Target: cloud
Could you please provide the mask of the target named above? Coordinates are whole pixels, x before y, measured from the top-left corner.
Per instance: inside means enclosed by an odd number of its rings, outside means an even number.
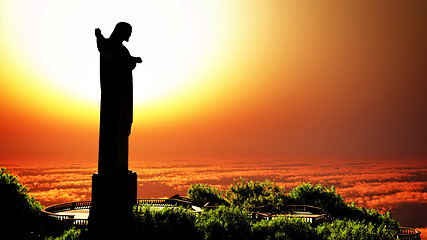
[[[250,162],[238,161],[170,161],[135,161],[130,168],[138,173],[138,196],[146,198],[168,196],[177,193],[185,195],[192,183],[208,183],[217,188],[224,189],[229,187],[233,180],[242,177],[248,180],[261,181],[268,179],[274,181],[288,191],[305,181],[314,184],[322,183],[327,186],[335,186],[337,191],[348,203],[353,201],[359,206],[378,209],[382,211],[390,211],[408,203],[427,203],[427,184],[425,177],[427,170],[427,164],[424,160],[412,161],[407,160],[397,161],[368,160],[352,161],[267,161]],[[43,205],[47,205],[70,201],[90,200],[91,177],[96,170],[95,164],[89,165],[74,164],[64,163],[43,168],[39,165],[23,164],[17,167],[9,166],[13,173],[20,176],[21,182],[28,185],[31,195],[35,196]]]
[[[421,232],[421,239],[427,239],[427,227],[423,228],[417,228],[415,229]]]
[[[32,192],[30,195],[33,196],[45,205],[49,205],[67,202],[82,201],[86,201],[90,200],[91,193],[91,189],[83,188],[74,188],[62,189],[58,189],[54,188],[56,189],[51,189],[47,191]]]
[[[427,203],[427,192],[415,192],[403,191],[395,193],[386,195],[386,194],[381,195],[369,196],[365,196],[354,199],[355,203],[366,207],[373,208],[390,211],[391,209],[396,208],[406,203],[419,203],[417,204]]]

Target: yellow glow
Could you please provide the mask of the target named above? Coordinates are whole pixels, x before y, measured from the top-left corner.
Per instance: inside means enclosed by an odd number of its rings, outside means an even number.
[[[188,96],[200,95],[191,92],[215,85],[206,81],[216,81],[211,78],[199,79],[213,68],[226,41],[227,31],[225,15],[218,15],[218,11],[226,12],[226,9],[220,9],[215,2],[206,3],[199,1],[65,1],[44,0],[42,1],[12,1],[1,3],[2,24],[1,29],[3,33],[1,46],[7,46],[7,54],[3,54],[3,62],[7,62],[9,67],[1,73],[9,79],[2,83],[13,98],[21,104],[37,106],[37,111],[61,117],[77,119],[81,121],[93,120],[98,113],[100,93],[99,84],[99,57],[96,47],[94,29],[99,27],[107,38],[118,21],[126,21],[133,25],[133,33],[129,43],[125,43],[132,55],[141,57],[143,61],[134,71],[134,96],[135,108],[153,109],[153,115],[163,111],[163,115],[170,115],[176,107],[190,104],[201,99],[189,100]]]

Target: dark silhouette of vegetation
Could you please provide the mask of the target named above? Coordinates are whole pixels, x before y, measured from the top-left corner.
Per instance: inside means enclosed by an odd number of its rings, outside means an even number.
[[[35,223],[39,222],[40,213],[42,206],[35,198],[28,195],[28,188],[20,183],[19,182],[19,178],[10,173],[6,168],[0,168],[0,209],[0,234],[3,239],[30,239],[36,236],[40,227]]]
[[[78,229],[74,227],[70,229],[64,231],[62,235],[55,237],[51,236],[44,239],[46,240],[89,240],[89,235],[88,230],[87,228],[83,229]]]

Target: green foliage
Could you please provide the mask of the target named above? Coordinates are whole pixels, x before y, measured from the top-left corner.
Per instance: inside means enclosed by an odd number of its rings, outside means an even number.
[[[168,238],[213,240],[218,239],[263,239],[306,240],[359,239],[366,240],[370,239],[387,240],[394,238],[398,223],[390,217],[390,213],[382,214],[374,209],[366,209],[345,203],[342,197],[336,193],[334,187],[328,188],[320,184],[314,186],[309,183],[304,183],[292,190],[289,194],[285,194],[284,189],[267,180],[263,182],[246,181],[241,178],[240,182],[234,181],[230,188],[224,192],[216,189],[206,184],[193,184],[189,191],[189,196],[201,202],[213,202],[219,205],[216,209],[210,210],[205,209],[202,213],[196,215],[181,208],[168,208],[158,211],[146,207],[135,209],[138,239],[164,239]],[[317,228],[305,221],[294,218],[289,219],[282,217],[266,220],[257,221],[250,218],[250,209],[259,206],[277,206],[276,210],[280,210],[280,206],[284,206],[288,204],[310,205],[320,207],[337,219],[333,222],[320,224]],[[225,206],[228,202],[231,206]]]
[[[134,208],[135,233],[138,239],[200,239],[200,237],[195,226],[195,215],[183,208],[176,207],[172,208],[168,207],[159,210],[149,206],[137,207]]]
[[[250,239],[251,233],[250,212],[240,207],[231,207],[221,206],[217,208],[209,211],[204,211],[197,217],[196,221],[196,225],[199,231],[204,234],[204,240],[215,240],[217,239],[226,240]]]
[[[342,213],[340,217],[343,219],[349,219],[361,221],[364,221],[372,223],[378,226],[388,226],[396,229],[399,227],[399,223],[395,220],[391,218],[390,212],[386,212],[385,214],[380,213],[378,210],[374,209],[369,209],[361,207],[356,207],[353,202],[352,204],[347,206],[347,209],[343,209]]]
[[[336,193],[334,187],[328,188],[320,184],[314,186],[309,183],[302,183],[302,184],[293,189],[289,194],[290,201],[294,204],[305,205],[309,205],[313,206],[320,207],[333,216],[338,216],[341,214],[342,210],[347,208],[347,203],[344,202],[342,196]]]
[[[42,208],[40,203],[28,195],[28,188],[20,183],[19,182],[19,178],[10,173],[6,168],[0,168],[0,210],[1,214],[0,221],[0,228],[2,236],[13,236],[15,239],[28,238],[31,232],[34,232],[38,230],[38,225],[40,213]]]
[[[240,178],[240,182],[234,180],[234,182],[229,188],[225,195],[227,199],[232,205],[237,206],[251,207],[264,206],[282,206],[286,198],[285,189],[282,187],[277,186],[274,182],[269,181],[268,179],[263,182],[246,181],[242,178]]]
[[[389,213],[383,214],[379,213],[378,210],[359,207],[355,207],[354,204],[349,205],[343,200],[342,196],[336,193],[334,187],[328,188],[320,184],[314,186],[309,183],[302,183],[302,184],[293,189],[289,194],[289,199],[292,204],[299,204],[310,205],[320,207],[335,218],[342,219],[347,219],[370,222],[378,226],[386,225],[397,228],[398,226],[398,222],[392,219]]]
[[[253,224],[252,226],[253,238],[251,239],[260,240],[265,240],[263,239],[272,240],[277,240],[281,239],[288,240],[315,240],[320,239],[315,230],[311,227],[309,223],[304,221],[300,219],[294,218],[288,219],[280,217],[269,220],[262,220]]]
[[[381,214],[378,210],[359,207],[346,203],[333,187],[328,188],[321,184],[315,185],[308,183],[303,183],[292,190],[289,194],[285,194],[284,189],[267,180],[263,182],[244,181],[241,177],[239,182],[235,180],[228,190],[223,192],[204,184],[193,184],[190,196],[195,199],[209,199],[217,204],[221,204],[223,196],[233,207],[228,213],[232,213],[236,209],[249,209],[260,206],[270,206],[273,211],[278,211],[287,204],[302,205],[309,205],[319,207],[336,219],[341,219],[330,225],[324,223],[317,233],[306,223],[301,223],[294,219],[285,219],[279,218],[268,221],[262,221],[255,223],[250,222],[253,239],[335,239],[329,235],[342,239],[350,239],[354,236],[361,237],[365,239],[387,239],[394,234],[390,229],[395,229],[399,226],[398,222],[392,219],[389,213]],[[229,232],[231,228],[226,220],[222,220],[222,215],[227,211],[223,207],[217,210],[204,213],[197,220],[199,230],[206,232],[205,239],[225,239],[230,238]],[[248,234],[239,234],[240,239],[247,239]],[[239,219],[239,214],[237,213],[228,219]],[[248,220],[240,215],[245,227]],[[356,230],[350,232],[351,226]],[[364,235],[358,232],[369,232]],[[365,238],[368,236],[376,236],[372,238]],[[342,231],[334,228],[344,229]],[[208,218],[206,214],[210,214]]]
[[[323,239],[328,240],[391,240],[395,239],[396,231],[386,227],[386,225],[379,227],[369,222],[364,222],[349,220],[337,220],[331,223],[324,223],[318,226],[316,229],[319,235],[323,237]]]
[[[44,239],[46,240],[81,240],[88,239],[88,231],[87,229],[81,230],[83,229],[77,229],[73,227],[73,228],[70,229],[65,231],[64,232],[61,236],[55,237],[50,237]]]
[[[224,191],[213,188],[211,185],[207,184],[197,183],[191,185],[187,192],[188,197],[193,199],[196,205],[202,206],[206,204],[207,203],[209,203],[209,205],[228,205],[227,200],[226,202],[222,196]]]

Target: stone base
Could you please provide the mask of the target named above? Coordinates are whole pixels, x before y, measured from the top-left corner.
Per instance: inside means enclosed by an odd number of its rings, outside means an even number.
[[[91,236],[95,236],[100,239],[104,237],[122,237],[131,234],[133,227],[133,207],[137,199],[137,173],[128,171],[130,172],[119,174],[102,174],[94,173],[92,179],[92,203],[89,215],[89,230]]]

